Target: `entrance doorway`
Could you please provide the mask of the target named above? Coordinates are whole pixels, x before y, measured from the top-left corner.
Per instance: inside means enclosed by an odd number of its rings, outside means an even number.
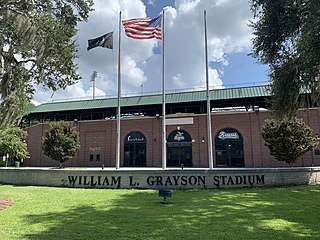
[[[124,141],[124,166],[127,167],[145,167],[146,165],[146,144],[147,144],[145,136],[140,132],[136,131],[134,131],[129,133],[126,137]]]
[[[216,163],[217,167],[245,167],[244,160],[243,139],[241,134],[235,129],[231,128],[227,128],[220,130],[217,134],[215,138],[215,140]]]
[[[189,133],[183,130],[176,130],[172,132],[171,132],[168,138],[167,143],[167,150],[168,154],[167,159],[167,166],[170,167],[180,167],[182,166],[187,167],[191,167],[193,166],[192,159],[192,141],[191,137]]]

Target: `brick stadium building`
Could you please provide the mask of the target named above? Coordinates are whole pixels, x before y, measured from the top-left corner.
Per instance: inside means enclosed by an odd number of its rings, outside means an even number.
[[[260,133],[263,122],[269,116],[267,103],[270,96],[267,86],[248,87],[211,90],[211,102],[212,132],[214,156],[214,167],[260,168],[289,166],[287,164],[276,161],[270,154]],[[80,133],[81,148],[72,160],[65,162],[65,166],[90,167],[116,167],[116,127],[117,98],[101,99],[48,103],[43,104],[30,111],[24,118],[24,122],[27,126],[28,136],[27,141],[31,158],[25,160],[24,166],[57,166],[56,162],[46,157],[41,149],[41,139],[47,127],[47,122],[62,120],[73,121]],[[206,97],[206,91],[189,92],[166,94],[167,167],[180,167],[182,163],[185,167],[204,168],[208,167]],[[162,141],[162,95],[148,95],[144,96],[125,97],[121,98],[121,167],[161,167]],[[320,113],[319,108],[314,108],[299,109],[298,115],[313,129],[316,134],[320,132]],[[320,166],[320,151],[317,149],[309,152],[296,162],[294,166]],[[301,98],[308,98],[308,95],[301,95]]]

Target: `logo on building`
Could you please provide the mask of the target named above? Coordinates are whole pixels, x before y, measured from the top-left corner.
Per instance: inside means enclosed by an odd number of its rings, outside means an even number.
[[[146,140],[142,137],[132,137],[130,134],[127,138],[127,141],[130,142],[141,142]]]
[[[181,141],[185,140],[184,133],[179,131],[178,130],[175,136],[174,135],[174,140],[177,141]]]
[[[222,140],[229,139],[238,139],[240,138],[238,133],[236,132],[227,133],[227,132],[222,131],[220,132],[219,133],[218,138]]]

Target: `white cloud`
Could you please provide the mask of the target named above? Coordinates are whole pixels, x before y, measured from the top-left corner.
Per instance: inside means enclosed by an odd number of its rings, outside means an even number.
[[[79,81],[79,82],[73,85],[68,87],[64,90],[61,89],[55,92],[54,92],[50,90],[44,90],[39,86],[36,88],[37,92],[34,99],[33,103],[37,105],[40,103],[45,102],[51,101],[57,99],[63,100],[72,99],[80,99],[81,97],[85,97],[85,91],[83,87],[82,82]]]
[[[181,78],[181,74],[179,73],[175,75],[172,77],[173,84],[179,88],[184,88],[185,86],[185,84]]]
[[[175,0],[175,7],[165,7],[165,70],[166,88],[170,90],[181,88],[205,88],[204,24],[203,19],[203,10],[207,11],[208,53],[209,61],[218,62],[223,66],[228,66],[228,54],[238,52],[246,52],[250,51],[252,37],[248,22],[251,17],[249,6],[247,0],[214,0],[210,1],[190,0]],[[79,71],[83,78],[80,82],[63,90],[58,91],[54,94],[53,99],[72,97],[85,97],[90,95],[92,84],[90,80],[90,76],[94,70],[98,72],[98,76],[96,80],[97,94],[115,95],[117,86],[118,22],[120,8],[122,13],[122,19],[126,19],[146,16],[146,7],[141,0],[94,0],[95,11],[91,13],[88,22],[79,24],[78,42],[80,49],[78,61]],[[161,52],[162,41],[152,40],[134,40],[125,36],[123,28],[122,33],[121,51],[122,93],[140,92],[143,84],[144,92],[153,91],[161,91]],[[94,48],[88,52],[86,48],[88,39],[99,36],[114,30],[114,49]],[[223,71],[215,69],[209,69],[210,87],[223,85],[222,79]],[[38,103],[50,101],[52,93],[44,92],[39,88],[33,99]],[[157,1],[149,1],[146,5],[153,4],[157,5]]]
[[[176,3],[176,5],[179,10],[183,14],[189,14],[191,12],[195,11],[195,10],[197,6],[200,2],[200,0],[177,0]]]
[[[144,76],[144,72],[138,67],[137,68],[136,62],[129,57],[130,56],[125,56],[124,61],[122,62],[126,63],[122,65],[123,67],[122,77],[125,83],[130,86],[140,86],[147,80],[145,74]]]
[[[209,77],[209,85],[210,89],[215,88],[221,88],[223,85],[223,83],[220,77],[220,75],[216,69],[209,69],[209,73],[208,71]]]
[[[95,97],[105,97],[105,92],[104,92],[98,88],[95,88]],[[93,87],[90,87],[85,93],[84,97],[91,98],[93,98]]]
[[[155,0],[148,0],[148,4],[154,6],[155,6]]]
[[[168,79],[179,74],[180,78],[188,87],[197,86],[201,86],[205,87],[205,72],[204,39],[204,24],[203,13],[206,9],[207,21],[208,45],[208,53],[209,61],[219,62],[223,66],[229,65],[227,54],[236,52],[247,51],[251,48],[250,38],[252,37],[250,28],[248,26],[248,22],[251,17],[250,9],[246,0],[233,1],[229,0],[209,1],[185,0],[176,0],[176,17],[170,19],[174,23],[166,27],[167,33],[167,63],[169,66]],[[217,85],[222,85],[221,77],[224,73],[214,69],[209,69],[210,86]],[[169,19],[171,14],[165,15]]]

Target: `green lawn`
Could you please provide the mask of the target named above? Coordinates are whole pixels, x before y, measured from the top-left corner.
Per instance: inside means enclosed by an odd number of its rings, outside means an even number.
[[[53,239],[57,240],[68,239],[200,239],[320,239],[320,185],[282,188],[265,188],[222,190],[175,190],[170,200],[171,204],[163,205],[157,191],[149,190],[120,190],[59,188],[0,185],[0,198],[5,198],[15,202],[15,205],[0,212],[0,239]]]

